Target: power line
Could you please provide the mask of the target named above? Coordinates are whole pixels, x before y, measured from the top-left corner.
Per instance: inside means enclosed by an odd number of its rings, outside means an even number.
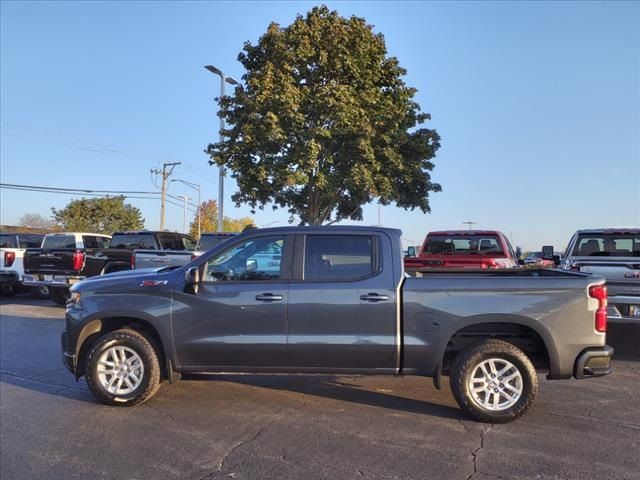
[[[160,192],[154,191],[140,191],[118,190],[104,190],[82,189],[78,189],[62,187],[55,187],[31,185],[18,184],[0,183],[0,188],[22,188],[26,189],[27,188],[48,191],[59,191],[63,192],[86,193],[122,194],[136,194],[159,195]]]

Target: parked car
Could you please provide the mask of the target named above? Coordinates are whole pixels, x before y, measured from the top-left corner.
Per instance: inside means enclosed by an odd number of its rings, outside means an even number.
[[[40,248],[30,248],[25,251],[24,258],[24,285],[34,287],[48,287],[50,297],[54,302],[64,305],[68,296],[68,287],[87,277],[99,274],[103,264],[99,253],[109,245],[110,236],[92,233],[70,232],[59,232],[45,235]]]
[[[610,322],[621,323],[633,323],[640,324],[640,228],[606,228],[602,229],[579,230],[573,235],[564,253],[564,257],[561,263],[561,268],[565,270],[595,274],[606,278],[609,297],[608,312],[608,318]]]
[[[23,259],[26,248],[40,247],[45,234],[5,233],[0,233],[0,288],[3,295],[11,296],[18,292],[30,288],[23,285],[24,273]],[[47,298],[49,294],[47,287],[33,287],[32,290],[35,296],[39,298]]]
[[[523,261],[523,265],[531,267],[544,268],[554,268],[557,262],[552,258],[546,258],[543,251],[536,251],[534,252],[529,252]],[[561,254],[557,252],[554,252],[554,256],[561,258]]]
[[[421,250],[417,255],[405,257],[404,264],[406,269],[445,268],[513,268],[518,266],[518,261],[514,251],[507,237],[499,231],[479,230],[455,230],[451,231],[436,231],[428,233]]]
[[[152,248],[134,250],[131,259],[131,265],[133,269],[159,268],[159,267],[180,266],[184,265],[190,262],[194,257],[196,245],[196,240],[192,237],[185,234],[164,232],[158,235],[159,245],[160,249],[156,246]]]
[[[479,270],[426,272],[420,277],[406,277],[403,267],[400,230],[375,227],[334,226],[330,227],[286,227],[252,230],[223,243],[181,268],[123,272],[87,280],[71,287],[71,300],[67,303],[66,326],[61,338],[65,365],[78,378],[84,375],[91,392],[104,404],[129,406],[141,403],[156,393],[163,377],[175,382],[182,373],[247,372],[362,374],[408,374],[432,377],[438,389],[444,375],[449,375],[452,392],[462,409],[474,418],[489,422],[509,422],[529,410],[538,392],[537,369],[548,372],[548,379],[586,378],[610,374],[611,347],[606,346],[606,291],[602,277],[556,270]],[[259,261],[261,255],[271,255],[276,251],[282,252],[278,267]]]
[[[182,242],[185,235],[171,232],[139,231],[115,232],[112,237],[98,234],[73,232],[50,234],[46,236],[41,249],[30,249],[25,254],[25,284],[36,286],[45,285],[49,287],[52,300],[64,306],[69,296],[69,287],[83,279],[125,270],[133,269],[134,249],[150,249],[157,250],[174,248]]]

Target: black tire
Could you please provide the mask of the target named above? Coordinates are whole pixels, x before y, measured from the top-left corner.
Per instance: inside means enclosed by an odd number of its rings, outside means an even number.
[[[480,421],[490,423],[508,423],[518,418],[528,411],[532,405],[538,393],[538,380],[534,366],[524,352],[515,346],[502,340],[490,339],[469,346],[457,354],[451,367],[450,382],[452,392],[458,404],[466,414]],[[519,399],[512,405],[507,408],[492,410],[481,406],[482,399],[491,404],[495,398],[494,393],[478,392],[479,400],[475,398],[470,390],[469,382],[474,371],[483,361],[495,359],[499,365],[506,365],[500,361],[505,360],[511,363],[520,373],[522,390]],[[479,388],[483,388],[482,371],[478,370],[475,377]],[[502,381],[502,377],[497,378],[492,372],[487,378],[491,380],[486,382],[487,388],[491,385],[491,381]],[[495,387],[503,387],[504,383],[498,383]],[[515,370],[509,370],[509,374],[513,374]],[[498,395],[498,399],[507,397]]]
[[[37,299],[47,299],[50,297],[49,288],[46,286],[35,286],[37,287],[31,287],[30,289],[31,296]]]
[[[139,332],[129,329],[121,329],[107,334],[99,338],[91,347],[86,357],[85,372],[86,383],[93,394],[102,404],[120,406],[134,406],[147,400],[154,395],[160,386],[160,365],[158,353],[151,341]],[[144,367],[141,382],[134,390],[126,394],[115,394],[108,391],[100,380],[98,370],[98,360],[103,353],[112,347],[122,346],[134,351],[140,358]]]
[[[59,287],[49,287],[49,298],[54,302],[59,305],[65,306],[67,301],[70,296],[69,288]]]

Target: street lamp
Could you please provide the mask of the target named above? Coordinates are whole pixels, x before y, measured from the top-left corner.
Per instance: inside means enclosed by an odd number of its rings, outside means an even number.
[[[190,182],[179,179],[172,179],[171,182],[179,182],[184,184],[197,191],[198,193],[198,204],[197,208],[198,222],[198,239],[201,235],[201,186]]]
[[[184,202],[183,225],[183,233],[187,234],[187,211],[188,201],[192,198],[185,195],[178,196],[178,198],[182,199]]]
[[[218,203],[218,208],[217,231],[222,233],[223,229],[223,213],[224,191],[224,178],[225,174],[223,166],[219,166],[219,180]],[[225,82],[231,85],[238,85],[239,83],[234,79],[230,77],[226,77],[221,70],[211,65],[206,65],[204,68],[210,72],[220,77],[220,98],[224,97],[225,93]],[[220,131],[219,129],[220,143],[223,139],[223,132],[225,127],[224,118],[220,115]]]

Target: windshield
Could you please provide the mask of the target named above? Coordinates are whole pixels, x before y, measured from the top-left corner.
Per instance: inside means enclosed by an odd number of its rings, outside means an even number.
[[[573,256],[601,256],[624,257],[640,257],[640,233],[636,234],[580,234],[575,244],[573,252]]]
[[[17,248],[16,237],[15,235],[11,234],[3,234],[1,235],[0,236],[0,248]]]
[[[502,255],[503,251],[497,235],[428,235],[423,253],[434,255]]]
[[[202,251],[206,251],[211,249],[225,241],[233,237],[235,235],[202,235],[195,250]]]
[[[46,235],[42,244],[42,248],[47,249],[70,248],[76,248],[76,241],[74,235]]]

